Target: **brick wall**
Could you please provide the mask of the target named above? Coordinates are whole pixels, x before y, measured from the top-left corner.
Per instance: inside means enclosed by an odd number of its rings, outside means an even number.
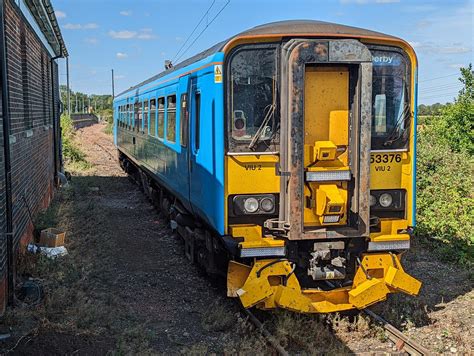
[[[10,138],[12,173],[12,192],[14,239],[15,253],[31,240],[33,228],[28,209],[35,215],[42,209],[48,206],[54,190],[54,173],[53,90],[54,85],[56,105],[59,97],[58,90],[58,75],[56,63],[51,69],[51,57],[33,30],[26,21],[19,10],[13,2],[5,0],[5,27],[7,58],[7,73],[9,89],[9,101],[11,117],[11,133]],[[3,237],[0,246],[0,312],[4,310],[6,290],[2,286],[6,276],[6,245]],[[0,213],[4,217],[5,206],[4,201],[5,192],[4,183],[3,150],[1,155],[0,176]],[[0,228],[3,223],[4,232],[4,221],[0,219]]]

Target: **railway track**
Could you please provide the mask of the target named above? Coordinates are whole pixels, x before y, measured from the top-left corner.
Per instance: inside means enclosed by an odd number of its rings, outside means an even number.
[[[289,354],[279,343],[272,334],[268,331],[260,320],[248,309],[241,307],[242,313],[247,316],[249,321],[259,330],[262,335],[275,350],[281,356],[289,356]]]
[[[411,355],[428,355],[432,354],[431,352],[418,343],[411,339],[405,335],[399,330],[394,326],[380,316],[371,311],[367,309],[364,309],[363,312],[367,315],[373,319],[378,323],[382,325],[387,334],[388,338],[394,343],[399,351],[403,351]]]
[[[431,355],[432,353],[424,347],[404,334],[394,326],[380,316],[365,308],[363,312],[378,323],[382,325],[387,334],[388,338],[394,343],[398,351],[402,351],[410,355],[419,356]],[[290,354],[283,348],[272,334],[268,331],[260,320],[248,309],[241,308],[244,315],[248,317],[248,319],[259,331],[266,340],[275,350],[280,356],[286,356]]]

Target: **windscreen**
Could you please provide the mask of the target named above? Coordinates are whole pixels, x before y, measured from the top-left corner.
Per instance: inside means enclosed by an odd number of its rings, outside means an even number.
[[[232,57],[230,63],[230,112],[229,133],[231,146],[241,151],[249,150],[265,150],[273,139],[277,128],[277,119],[279,115],[277,108],[277,76],[276,53],[275,48],[254,48],[250,47],[238,50]]]
[[[408,96],[407,69],[406,59],[400,53],[387,51],[372,50],[373,74],[373,82],[372,95],[373,99],[372,126],[372,150],[385,149],[402,148],[406,146],[409,131],[410,115]]]

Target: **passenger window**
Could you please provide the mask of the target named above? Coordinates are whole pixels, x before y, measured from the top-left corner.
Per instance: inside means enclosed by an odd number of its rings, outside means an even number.
[[[132,104],[128,104],[127,107],[128,111],[127,120],[127,127],[130,131],[132,127],[133,117],[133,108]]]
[[[172,95],[167,97],[167,140],[171,142],[175,142],[176,140],[176,95]]]
[[[134,122],[135,130],[138,132],[140,129],[141,110],[141,104],[140,102],[136,102],[135,105],[135,118]]]
[[[156,136],[156,99],[152,99],[151,101],[150,99],[150,118],[149,131],[149,135],[154,136]]]
[[[187,147],[188,135],[188,119],[189,119],[187,99],[187,94],[182,94],[181,96],[180,117],[180,143],[182,147]]]
[[[157,124],[158,128],[158,137],[160,138],[164,138],[164,110],[165,112],[164,98],[159,98],[158,101],[158,120]]]
[[[195,148],[197,151],[200,147],[200,110],[201,102],[200,93],[196,91],[195,98]]]
[[[144,103],[143,121],[143,131],[144,133],[148,133],[148,101],[147,99]]]
[[[143,102],[141,102],[139,103],[138,114],[139,119],[138,122],[138,130],[139,132],[143,132]]]

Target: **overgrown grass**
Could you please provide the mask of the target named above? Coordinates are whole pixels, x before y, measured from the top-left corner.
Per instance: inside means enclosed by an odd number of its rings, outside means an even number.
[[[78,147],[75,143],[73,139],[75,134],[75,131],[71,117],[69,115],[63,114],[61,117],[62,141],[62,151],[64,160],[67,168],[75,170],[87,170],[93,166],[86,160],[85,155]]]
[[[429,124],[419,133],[417,162],[418,166],[417,185],[417,234],[429,241],[433,238],[437,241],[428,242],[442,260],[452,261],[471,266],[474,262],[474,179],[473,175],[474,169],[473,145],[474,113],[473,83],[472,66],[463,71],[461,81],[464,86],[454,104],[448,106],[441,111],[441,115],[432,117]]]

